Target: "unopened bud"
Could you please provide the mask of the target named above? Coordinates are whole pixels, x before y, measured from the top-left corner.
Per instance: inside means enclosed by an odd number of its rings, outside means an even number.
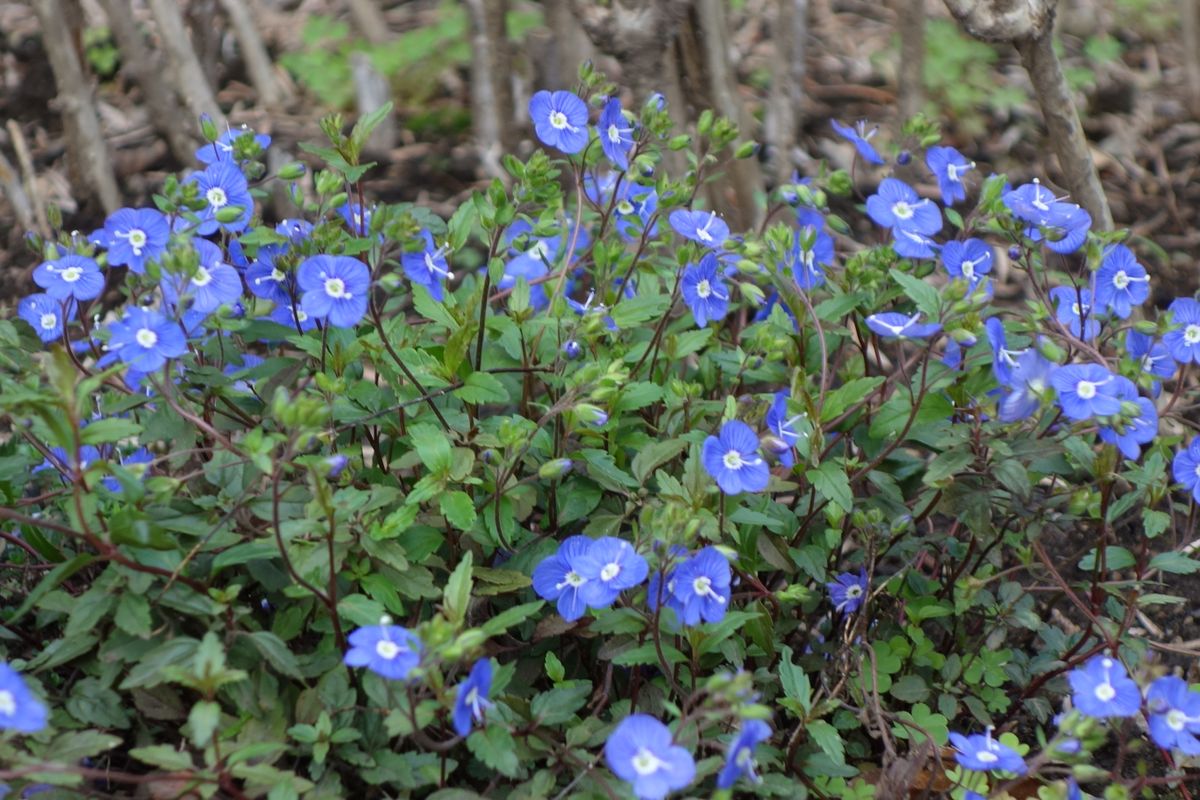
[[[566,458],[560,458],[552,460],[541,465],[538,471],[539,477],[548,480],[556,479],[563,477],[569,473],[573,465],[571,460]]]
[[[582,403],[576,406],[575,410],[578,417],[581,422],[599,427],[607,423],[609,416],[607,413],[597,406],[589,403]]]
[[[565,357],[570,360],[578,359],[582,354],[582,348],[576,340],[568,340],[562,347],[562,351]]]
[[[898,165],[904,166],[910,163],[911,159],[911,152],[907,150],[901,150],[896,159]]]
[[[199,121],[203,138],[208,142],[215,142],[219,137],[218,129],[214,121],[210,115],[206,113],[200,116]]]
[[[292,162],[285,165],[278,171],[277,176],[279,179],[289,181],[297,180],[305,174],[307,170],[305,165],[300,162]]]
[[[241,219],[245,212],[244,207],[231,205],[225,206],[216,211],[215,218],[219,223],[226,224],[232,223]]]

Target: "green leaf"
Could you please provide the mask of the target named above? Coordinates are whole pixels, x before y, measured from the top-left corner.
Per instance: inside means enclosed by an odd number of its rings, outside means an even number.
[[[639,410],[659,401],[663,395],[663,389],[656,384],[645,382],[635,382],[624,387],[612,405],[614,412]]]
[[[792,647],[784,646],[779,649],[780,655],[779,670],[780,682],[786,697],[796,701],[804,710],[806,714],[811,711],[811,683],[806,673],[792,662],[793,652]]]
[[[250,640],[253,645],[258,651],[276,671],[286,676],[299,679],[303,677],[297,660],[295,656],[284,642],[275,634],[268,631],[256,631],[240,634]]]
[[[186,752],[182,752],[169,745],[154,745],[143,747],[133,748],[128,752],[132,757],[143,763],[169,771],[191,770],[194,766],[191,755]]]
[[[468,749],[488,767],[510,778],[516,777],[520,769],[520,764],[515,743],[511,734],[503,727],[494,723],[472,733],[467,740]]]
[[[215,701],[201,700],[194,705],[188,717],[188,724],[191,730],[191,740],[196,747],[204,747],[210,742],[220,722],[220,707]]]
[[[464,552],[460,561],[449,577],[443,594],[443,608],[447,618],[453,623],[461,623],[465,618],[467,607],[469,603],[472,585],[472,568],[473,556],[470,550]]]
[[[926,700],[929,695],[929,688],[924,680],[918,675],[909,674],[900,678],[893,683],[890,692],[896,698],[908,703],[914,703]]]
[[[114,623],[122,630],[131,635],[141,638],[148,638],[152,631],[152,619],[150,606],[148,601],[143,595],[127,592],[121,595],[114,617]]]
[[[270,560],[280,557],[278,546],[274,538],[268,537],[236,545],[220,553],[213,559],[210,569],[213,576],[226,567],[238,565],[253,561]]]
[[[663,441],[654,441],[642,448],[634,458],[631,465],[634,478],[642,485],[646,483],[648,476],[661,466],[684,452],[689,446],[687,441],[680,439],[671,439]]]
[[[105,734],[95,730],[64,733],[55,738],[45,749],[55,762],[61,764],[74,764],[85,758],[90,758],[120,745],[123,741],[122,737]]]
[[[823,462],[817,469],[810,469],[805,472],[805,476],[821,495],[848,513],[853,509],[853,496],[848,476],[844,472],[842,465],[835,460]]]
[[[565,678],[565,670],[561,661],[553,651],[547,651],[544,661],[545,671],[547,676],[554,683],[559,683]]]
[[[459,490],[454,490],[441,495],[439,499],[439,506],[443,515],[449,523],[457,529],[465,531],[469,530],[474,526],[477,516],[473,501],[467,493]]]
[[[90,423],[80,431],[81,443],[94,445],[104,443],[117,442],[135,437],[142,432],[142,425],[130,419],[115,417],[107,417]]]
[[[533,700],[531,706],[531,714],[534,720],[538,720],[545,725],[554,725],[567,722],[575,716],[575,712],[583,706],[592,689],[591,681],[572,681],[539,694]]]
[[[1131,568],[1136,562],[1134,555],[1127,548],[1115,546],[1107,546],[1105,550],[1105,569],[1109,572]],[[1081,570],[1090,571],[1096,568],[1097,549],[1093,549],[1079,561],[1078,566]]]
[[[339,616],[344,618],[358,626],[378,625],[386,610],[382,604],[362,594],[352,594],[341,598],[338,602],[337,608]]]
[[[509,608],[492,617],[479,628],[486,635],[490,637],[499,635],[515,625],[529,620],[545,605],[545,601],[538,600]]]
[[[870,439],[887,441],[895,437],[903,430],[912,411],[911,399],[907,391],[898,391],[880,407],[872,419],[869,431]],[[912,425],[906,438],[909,438],[923,426],[935,423],[944,425],[954,413],[954,406],[949,400],[940,394],[931,394],[926,395],[917,411]]]
[[[439,428],[426,424],[420,424],[409,427],[409,434],[414,448],[423,464],[433,473],[444,473],[449,471],[451,464],[451,444],[445,433]]]
[[[1180,552],[1171,551],[1155,555],[1149,562],[1149,567],[1167,573],[1189,575],[1200,571],[1200,561],[1192,559]]]
[[[166,642],[147,653],[133,666],[128,675],[118,688],[122,690],[153,687],[163,683],[167,680],[165,673],[167,667],[180,666],[193,658],[199,646],[199,640],[186,637],[177,637]]]
[[[464,402],[476,404],[489,403],[505,403],[509,401],[509,394],[503,383],[496,377],[488,373],[476,372],[468,375],[463,386],[453,391],[453,395]]]
[[[939,312],[940,298],[936,289],[930,284],[909,274],[894,268],[890,272],[891,277],[903,288],[905,294],[912,299],[918,310],[931,319],[936,320]]]
[[[943,482],[952,479],[959,474],[974,461],[974,453],[966,449],[961,450],[951,450],[938,454],[926,469],[922,477],[923,484],[931,486],[937,486]]]
[[[806,727],[806,731],[811,740],[836,764],[841,765],[845,763],[844,744],[840,732],[831,724],[823,720],[817,720],[809,723]]]
[[[866,398],[886,380],[883,376],[872,376],[852,380],[826,394],[824,404],[821,409],[822,422],[828,422],[839,416],[848,408]]]
[[[577,452],[588,464],[587,474],[590,478],[605,487],[624,494],[628,488],[635,488],[641,485],[638,480],[616,466],[613,456],[607,451],[595,449],[584,449]]]
[[[30,592],[17,610],[5,622],[10,625],[15,623],[35,606],[49,592],[80,570],[95,562],[95,556],[84,553],[75,556],[71,559],[60,564],[46,574],[34,589]]]

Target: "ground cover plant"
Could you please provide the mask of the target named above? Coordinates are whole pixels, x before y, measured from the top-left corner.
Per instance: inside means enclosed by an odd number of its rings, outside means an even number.
[[[39,288],[0,329],[0,409],[12,433],[0,447],[0,777],[12,792],[170,797],[434,797],[897,796],[924,791],[961,798],[1189,795],[1190,760],[1200,753],[1200,694],[1187,684],[1195,654],[1154,638],[1153,611],[1180,602],[1170,587],[1200,567],[1190,556],[1200,495],[1200,442],[1187,415],[1186,372],[1200,356],[1200,302],[1181,296],[1166,310],[1143,309],[1152,278],[1128,234],[1093,231],[1088,213],[1043,185],[983,174],[921,121],[888,133],[858,121],[834,121],[829,132],[856,151],[854,175],[825,169],[779,188],[758,231],[735,231],[697,198],[734,159],[755,155],[730,121],[705,113],[692,131],[674,130],[660,95],[623,107],[617,88],[586,67],[576,88],[535,93],[528,111],[540,148],[444,220],[413,204],[374,204],[363,192],[362,144],[386,109],[351,128],[329,116],[312,181],[300,163],[266,171],[267,135],[209,125],[194,171],[165,183],[152,208],[119,210],[99,230],[29,238]],[[994,301],[988,276],[1001,268],[1024,272],[1030,297],[1018,306]],[[296,215],[264,225],[256,202],[276,180],[289,185]]]

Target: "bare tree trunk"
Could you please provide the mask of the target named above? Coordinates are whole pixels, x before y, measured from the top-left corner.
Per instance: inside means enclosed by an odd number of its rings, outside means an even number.
[[[357,52],[351,54],[351,65],[355,89],[357,110],[361,116],[375,111],[391,100],[391,88],[389,82],[374,66],[367,53]],[[366,144],[366,151],[373,153],[386,153],[395,146],[396,134],[394,115],[390,113],[373,131]]]
[[[471,24],[472,60],[472,113],[476,141],[484,174],[492,177],[503,176],[500,157],[515,145],[512,89],[509,79],[511,72],[511,60],[508,47],[506,22],[507,0],[465,0]]]
[[[693,0],[615,0],[610,7],[582,0],[570,0],[572,9],[584,30],[597,48],[617,58],[622,67],[622,80],[630,86],[639,105],[653,92],[657,91],[664,77],[664,58],[690,5]]]
[[[1193,117],[1200,117],[1200,15],[1199,0],[1180,0],[1181,28],[1184,52],[1185,72],[1189,106]]]
[[[546,25],[550,32],[550,41],[545,44],[540,72],[545,79],[544,86],[556,88],[567,88],[576,81],[579,65],[593,56],[590,41],[572,12],[568,0],[542,0]]]
[[[45,46],[54,74],[67,136],[68,150],[75,170],[99,200],[105,211],[110,213],[120,207],[120,196],[107,147],[93,101],[91,87],[86,79],[71,37],[63,21],[70,18],[62,0],[35,0],[33,5],[38,17]]]
[[[389,38],[388,26],[385,18],[374,0],[348,0],[350,13],[356,27],[371,44],[382,44],[387,42]]]
[[[249,76],[261,103],[269,108],[276,108],[285,104],[288,99],[285,89],[277,79],[271,59],[260,35],[254,17],[253,0],[221,0],[221,4],[228,16],[244,58]]]
[[[775,0],[772,9],[772,35],[773,57],[772,79],[764,122],[764,137],[768,145],[769,162],[776,182],[783,183],[789,180],[794,164],[792,154],[802,111],[803,89],[803,13],[805,4],[803,0]]]
[[[1029,74],[1047,125],[1050,143],[1056,153],[1068,187],[1074,198],[1091,216],[1096,227],[1102,230],[1112,230],[1112,216],[1069,89],[1053,46],[1053,27],[1057,0],[1028,0],[1024,3],[1013,3],[1008,0],[943,0],[948,9],[962,27],[973,36],[986,41],[1011,43],[1016,47]]]
[[[160,35],[170,63],[171,78],[177,92],[195,116],[207,113],[219,127],[224,127],[224,118],[188,35],[177,0],[147,0],[158,26]]]
[[[154,56],[136,25],[129,0],[100,0],[107,18],[107,23],[121,52],[123,68],[138,85],[145,97],[150,117],[159,134],[166,139],[175,158],[183,164],[191,163],[198,143],[187,134],[186,126],[180,124],[184,111],[161,78],[162,66]]]
[[[902,120],[908,120],[923,110],[925,99],[924,84],[925,32],[926,23],[925,0],[898,0],[897,7],[901,43],[900,66],[898,71],[899,89],[899,109]]]
[[[35,230],[35,221],[31,204],[22,184],[21,178],[17,171],[0,151],[0,188],[8,199],[14,210],[18,224],[23,231]],[[49,235],[48,226],[38,226],[38,232],[44,236]]]

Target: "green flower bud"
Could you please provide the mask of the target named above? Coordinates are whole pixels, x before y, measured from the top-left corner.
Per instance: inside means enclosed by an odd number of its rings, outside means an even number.
[[[538,474],[542,479],[549,480],[555,479],[563,477],[569,473],[573,465],[571,460],[566,458],[560,458],[549,461],[543,464],[539,467]]]

